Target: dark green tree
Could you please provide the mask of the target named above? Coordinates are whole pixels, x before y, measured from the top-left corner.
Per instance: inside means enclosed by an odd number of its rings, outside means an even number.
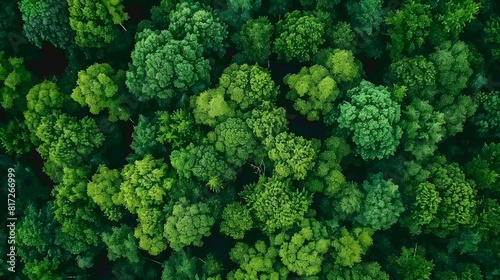
[[[257,63],[261,65],[266,65],[271,51],[271,39],[273,34],[274,28],[273,26],[267,17],[258,17],[260,18],[248,20],[241,28],[241,31],[235,34],[232,39],[236,46],[241,52],[235,55],[233,59],[238,63],[251,63],[249,64]]]
[[[400,256],[398,257],[391,256],[389,259],[390,262],[398,276],[405,280],[430,279],[434,266],[433,260],[427,260],[425,256],[425,248],[416,246],[415,249],[411,248],[402,247]]]
[[[137,246],[137,241],[133,234],[133,229],[126,225],[119,227],[112,227],[110,232],[104,232],[102,235],[102,241],[106,244],[108,251],[108,258],[111,260],[115,260],[119,258],[123,258],[127,259],[131,263],[135,263],[139,262],[139,256]]]
[[[194,116],[190,110],[183,109],[179,109],[174,112],[156,112],[158,129],[156,141],[163,144],[169,144],[175,149],[183,147],[192,142],[197,143],[201,141],[202,135],[200,128],[195,122]]]

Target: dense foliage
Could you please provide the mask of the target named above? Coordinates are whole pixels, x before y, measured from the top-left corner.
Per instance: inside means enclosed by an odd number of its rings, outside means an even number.
[[[494,280],[500,277],[500,118],[500,3],[491,0],[46,0],[2,0],[0,11],[0,190],[8,205],[1,211],[0,254],[0,278],[18,280],[100,279],[139,280],[389,280]]]

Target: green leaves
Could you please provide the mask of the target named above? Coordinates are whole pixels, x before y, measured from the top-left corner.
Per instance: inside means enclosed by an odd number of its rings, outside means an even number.
[[[137,247],[137,242],[133,234],[133,229],[126,225],[119,227],[113,227],[110,233],[104,232],[102,236],[104,242],[108,248],[108,257],[111,261],[121,257],[125,258],[131,263],[135,263],[139,262],[139,257]]]
[[[178,97],[180,93],[199,93],[206,87],[210,79],[209,73],[210,69],[208,61],[202,57],[203,47],[199,43],[196,36],[192,34],[187,35],[184,38],[176,40],[170,32],[165,30],[155,32],[147,29],[137,34],[137,41],[132,56],[132,62],[129,66],[126,76],[127,76],[126,84],[130,91],[137,96],[140,101],[148,101],[154,99],[158,99],[161,104],[170,102],[173,98]]]
[[[341,236],[333,241],[332,245],[335,251],[335,263],[341,266],[352,267],[357,263],[361,263],[361,256],[366,253],[368,249],[372,244],[372,238],[373,230],[366,228],[354,228],[350,233],[347,229],[343,228],[341,230]]]
[[[421,247],[416,246],[414,250],[413,248],[402,247],[401,255],[397,258],[393,257],[390,257],[390,262],[393,263],[395,270],[400,277],[405,280],[430,279],[430,277],[434,267],[433,260],[428,261],[425,257],[425,249]]]
[[[130,113],[124,108],[123,104],[125,96],[122,95],[125,78],[125,72],[120,70],[116,71],[108,64],[93,64],[84,71],[79,71],[78,76],[77,86],[73,91],[71,97],[81,105],[83,106],[88,105],[92,114],[99,114],[103,109],[108,109],[109,115],[109,120],[113,122],[119,120],[126,120],[130,117]]]
[[[274,49],[280,59],[288,61],[295,59],[302,62],[309,61],[313,58],[313,54],[317,53],[319,46],[325,41],[322,37],[325,28],[321,20],[311,14],[307,15],[298,11],[293,11],[285,15],[285,18],[277,23],[278,38],[274,41]]]
[[[235,239],[243,239],[245,232],[252,228],[253,224],[253,221],[250,215],[250,211],[244,206],[238,202],[234,202],[225,206],[222,216],[222,221],[220,227],[220,231],[224,234],[229,236]]]
[[[11,109],[24,110],[26,105],[24,97],[32,83],[31,81],[32,77],[30,73],[24,67],[24,59],[17,57],[4,58],[4,52],[0,52],[0,86],[1,104],[4,109]]]
[[[233,40],[237,47],[241,52],[234,57],[234,61],[238,63],[250,63],[248,64],[258,63],[261,65],[265,65],[271,52],[271,38],[274,30],[273,26],[267,17],[258,17],[260,18],[248,20],[241,28],[241,32],[234,34]]]
[[[354,133],[353,140],[357,147],[357,151],[364,160],[375,159],[381,159],[394,154],[401,138],[402,134],[402,130],[399,125],[400,115],[400,105],[391,99],[391,95],[385,87],[380,86],[376,86],[371,83],[363,80],[358,87],[348,90],[348,94],[351,98],[351,102],[345,102],[340,105],[340,115],[338,121],[341,128],[347,128]]]

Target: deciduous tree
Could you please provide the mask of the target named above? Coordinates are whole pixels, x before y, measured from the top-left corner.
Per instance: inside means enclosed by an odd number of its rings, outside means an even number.
[[[241,27],[241,31],[233,36],[233,40],[237,48],[242,52],[235,55],[234,61],[238,63],[259,63],[261,66],[266,64],[271,53],[271,39],[273,34],[274,28],[273,26],[267,17],[260,17],[256,19],[250,19]]]

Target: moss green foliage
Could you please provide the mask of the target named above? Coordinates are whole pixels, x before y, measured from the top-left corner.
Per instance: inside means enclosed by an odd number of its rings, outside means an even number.
[[[258,63],[262,65],[266,64],[271,53],[271,38],[274,30],[273,26],[267,17],[260,17],[257,19],[248,20],[242,27],[240,32],[234,35],[233,40],[241,52],[234,57],[235,62],[240,63]]]
[[[311,14],[307,15],[298,11],[292,11],[294,12],[287,13],[283,19],[277,23],[277,30],[279,35],[274,44],[274,49],[281,59],[288,61],[295,59],[299,61],[309,61],[313,58],[313,54],[318,51],[319,46],[324,42],[322,35],[325,29],[325,27],[320,19]]]
[[[357,147],[357,151],[365,160],[378,158],[381,159],[394,154],[401,138],[402,134],[402,130],[399,125],[400,115],[400,105],[391,99],[391,95],[387,89],[381,86],[376,86],[371,83],[363,80],[360,85],[348,91],[351,101],[340,105],[340,117],[337,119],[341,127],[350,129],[354,133],[353,140]]]
[[[157,112],[157,118],[158,128],[156,140],[163,144],[168,144],[172,146],[172,148],[180,148],[192,142],[198,142],[202,136],[201,132],[198,126],[195,122],[193,114],[189,111],[180,109],[173,112]]]
[[[265,231],[272,232],[278,229],[286,229],[291,227],[302,220],[308,208],[312,201],[310,196],[307,192],[294,189],[289,180],[280,180],[274,177],[270,178],[261,177],[258,183],[246,186],[243,195],[252,213],[258,222],[260,227]]]
[[[99,48],[111,43],[117,38],[120,27],[116,26],[122,23],[129,18],[128,14],[124,11],[123,5],[120,0],[91,1],[89,0],[68,0],[69,10],[69,24],[76,34],[75,42],[82,47]]]
[[[294,108],[302,114],[306,116],[308,120],[319,120],[321,116],[329,112],[333,109],[335,100],[340,92],[335,81],[326,68],[319,65],[315,65],[310,68],[304,68],[297,74],[286,76],[284,82],[290,86],[291,90],[286,97],[294,101]]]
[[[483,136],[487,136],[492,135],[500,138],[500,114],[497,109],[500,105],[500,92],[495,91],[486,95],[485,99],[479,106],[477,113],[472,119],[478,129],[478,133],[479,133]]]
[[[417,246],[414,248],[401,247],[401,254],[397,257],[391,257],[390,260],[394,265],[394,269],[401,278],[407,280],[426,279],[430,279],[434,267],[433,260],[427,260],[425,256],[425,249]]]
[[[26,105],[25,96],[31,85],[32,75],[24,68],[24,59],[19,57],[12,57],[6,58],[4,52],[0,52],[0,86],[1,104],[4,109],[14,109],[23,110]]]
[[[211,210],[206,203],[189,204],[189,203],[186,199],[182,199],[174,205],[171,215],[166,220],[164,228],[164,235],[168,241],[169,245],[173,250],[178,251],[184,247],[189,245],[200,246],[204,245],[200,238],[205,236],[209,236],[211,228],[215,221],[215,220],[210,214]]]
[[[104,242],[108,248],[108,258],[111,260],[115,260],[118,258],[125,258],[131,263],[135,263],[139,262],[139,257],[138,253],[137,242],[133,234],[133,229],[128,226],[123,226],[119,228],[115,227],[112,228],[110,233],[103,233],[102,238]]]
[[[226,206],[222,215],[221,230],[222,233],[231,237],[235,239],[243,239],[245,232],[251,229],[253,225],[253,221],[249,209],[240,203],[234,202]]]
[[[369,228],[355,228],[350,232],[345,228],[341,229],[340,237],[336,238],[332,243],[334,250],[335,264],[342,266],[351,268],[356,264],[361,262],[361,257],[366,253],[368,249],[372,244],[373,240],[372,241],[373,230]]]
[[[93,176],[91,181],[87,184],[87,194],[100,208],[109,219],[113,221],[118,221],[123,215],[123,211],[116,201],[120,190],[120,186],[123,180],[119,170],[114,169],[110,169],[103,165],[101,165]]]

